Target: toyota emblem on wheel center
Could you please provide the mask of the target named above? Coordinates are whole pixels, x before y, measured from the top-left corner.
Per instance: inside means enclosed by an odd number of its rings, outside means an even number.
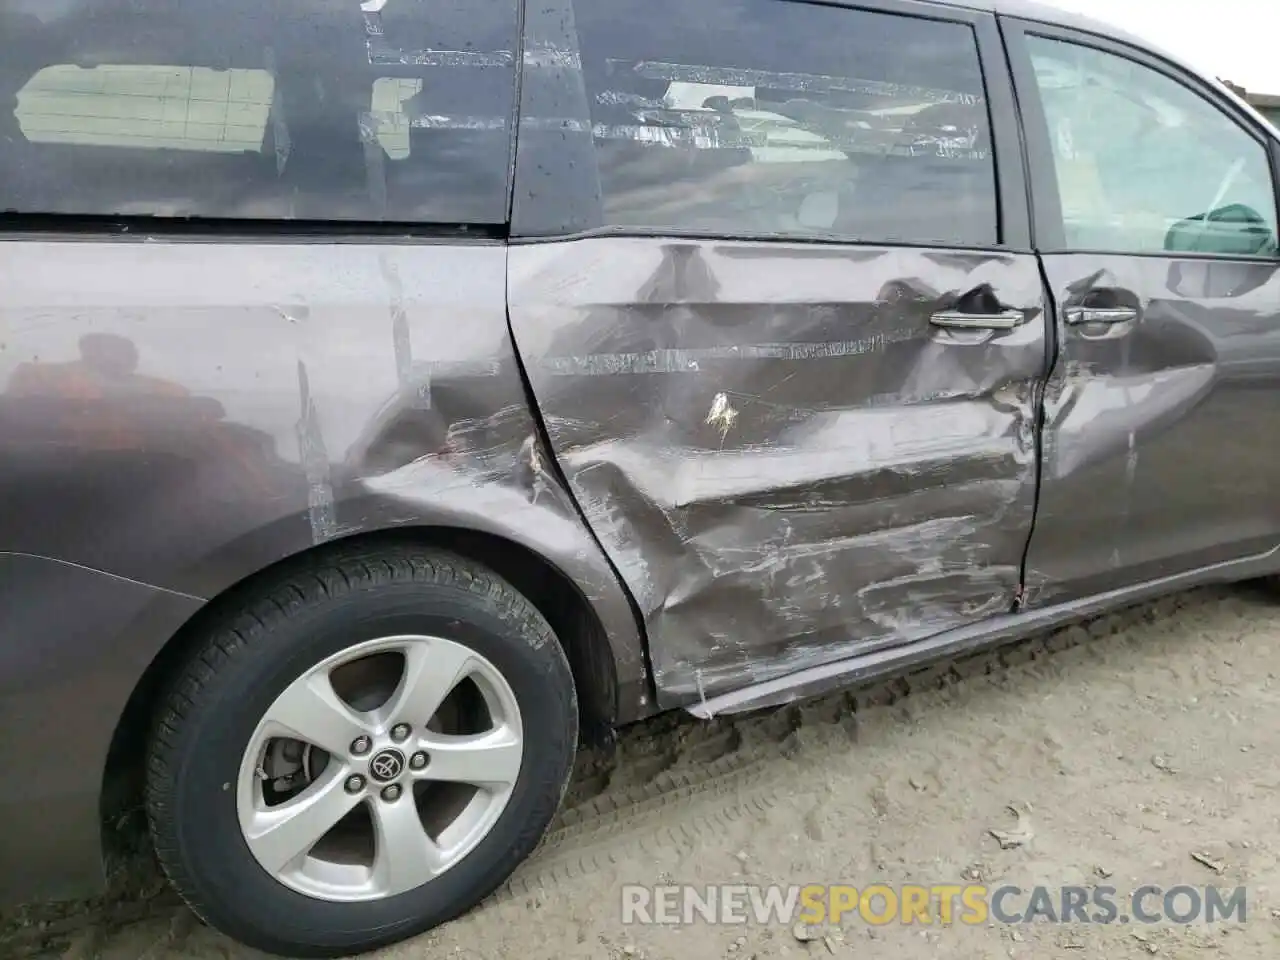
[[[376,781],[384,783],[393,780],[401,774],[405,767],[405,758],[400,751],[393,749],[386,749],[377,753],[370,762],[369,769],[371,777]]]

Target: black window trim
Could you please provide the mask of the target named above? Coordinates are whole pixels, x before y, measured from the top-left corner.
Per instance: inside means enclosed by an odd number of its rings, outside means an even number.
[[[996,16],[988,11],[940,5],[924,0],[769,0],[795,6],[824,6],[960,24],[971,28],[975,37],[990,124],[997,210],[997,240],[994,245],[884,239],[861,240],[843,237],[797,236],[780,234],[715,232],[615,226],[552,235],[524,234],[513,217],[510,243],[523,245],[607,236],[647,238],[662,237],[771,243],[806,243],[877,248],[896,247],[1006,253],[1030,253],[1032,235],[1022,139],[1009,68]]]
[[[1164,75],[1224,114],[1263,148],[1268,158],[1277,219],[1280,224],[1280,144],[1231,98],[1196,74],[1145,47],[1081,29],[1050,23],[1003,16],[999,17],[1007,46],[1015,93],[1021,109],[1031,197],[1033,247],[1038,254],[1083,254],[1163,259],[1274,262],[1278,257],[1193,251],[1136,251],[1071,247],[1067,245],[1053,152],[1044,108],[1026,40],[1028,36],[1076,44],[1125,59]]]
[[[504,224],[458,222],[343,220],[307,218],[290,219],[203,217],[168,217],[145,215],[116,216],[57,213],[48,214],[0,213],[0,242],[83,240],[95,242],[147,242],[161,237],[166,242],[229,242],[305,244],[309,243],[373,245],[378,244],[488,244],[507,241],[508,227]]]

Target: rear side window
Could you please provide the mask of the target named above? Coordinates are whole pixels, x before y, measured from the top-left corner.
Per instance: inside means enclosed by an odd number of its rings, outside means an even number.
[[[606,225],[716,233],[979,245],[998,243],[996,185],[987,107],[975,33],[968,24],[780,0],[582,0],[574,8]]]
[[[0,5],[0,211],[23,214],[395,221],[497,224],[506,220],[519,0],[274,0],[270,3],[242,0],[83,0],[72,5],[28,2]]]

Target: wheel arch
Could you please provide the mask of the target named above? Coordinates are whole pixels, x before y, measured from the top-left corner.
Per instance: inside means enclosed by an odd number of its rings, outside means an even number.
[[[102,774],[101,800],[104,822],[110,824],[140,808],[147,729],[167,680],[179,669],[206,629],[265,579],[286,576],[292,568],[354,544],[368,545],[409,543],[446,550],[489,567],[529,599],[547,619],[566,653],[578,694],[580,738],[585,745],[611,748],[615,726],[631,711],[621,701],[626,684],[620,681],[617,653],[599,611],[572,576],[528,545],[493,533],[452,526],[424,525],[363,531],[300,550],[256,568],[214,595],[165,641],[134,685],[113,731]],[[653,699],[640,693],[641,704]]]

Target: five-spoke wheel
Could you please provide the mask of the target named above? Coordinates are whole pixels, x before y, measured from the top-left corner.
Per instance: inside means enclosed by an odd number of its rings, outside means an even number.
[[[445,872],[473,848],[503,812],[519,775],[523,754],[523,727],[515,695],[497,667],[464,645],[440,637],[396,636],[370,640],[326,659],[293,682],[269,708],[253,734],[240,768],[237,799],[241,829],[256,860],[282,883],[305,895],[332,900],[355,900],[391,896],[410,890]]]
[[[149,755],[148,808],[159,860],[179,891],[200,917],[249,946],[291,956],[346,956],[403,939],[459,915],[493,891],[533,849],[559,805],[571,769],[577,738],[577,707],[569,665],[550,627],[531,602],[487,569],[454,555],[404,546],[376,550],[336,549],[321,563],[265,581],[256,595],[212,624],[173,683],[156,722]]]

